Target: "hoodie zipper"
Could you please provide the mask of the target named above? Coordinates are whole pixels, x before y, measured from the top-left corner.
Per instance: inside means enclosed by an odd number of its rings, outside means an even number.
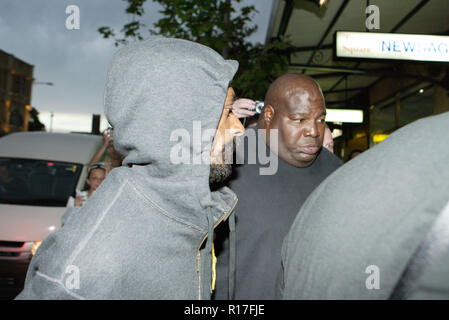
[[[201,301],[201,274],[200,269],[201,265],[200,260],[200,249],[205,241],[209,235],[207,233],[203,238],[197,250],[197,257],[196,255],[197,263],[197,270],[199,282],[199,298]],[[233,212],[237,204],[238,200],[237,196],[228,214],[224,213],[220,219],[214,224],[214,229],[224,220],[228,218]]]

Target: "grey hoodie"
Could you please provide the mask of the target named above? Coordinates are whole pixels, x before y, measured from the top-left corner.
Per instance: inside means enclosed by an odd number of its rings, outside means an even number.
[[[216,129],[222,110],[229,84],[238,66],[237,62],[225,60],[210,48],[184,40],[155,37],[148,40],[128,45],[117,52],[109,68],[104,100],[106,117],[114,128],[114,141],[116,149],[124,155],[123,166],[112,171],[95,193],[82,208],[73,212],[59,231],[48,236],[40,247],[29,268],[24,289],[17,299],[201,299],[210,297],[211,275],[211,241],[205,241],[212,229],[231,214],[238,199],[228,187],[211,193],[209,186],[210,164],[192,164],[193,158],[210,156],[212,136],[196,148],[190,141],[195,134],[193,121],[198,121],[202,131]],[[191,154],[189,163],[173,164],[169,157],[173,151]],[[180,128],[190,139],[181,139],[173,133]]]

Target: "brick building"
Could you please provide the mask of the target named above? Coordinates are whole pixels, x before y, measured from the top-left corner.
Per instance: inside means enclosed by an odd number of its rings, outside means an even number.
[[[28,131],[29,112],[31,111],[31,91],[33,80],[33,72],[34,66],[27,63],[17,58],[12,55],[0,50],[0,136],[17,131]]]

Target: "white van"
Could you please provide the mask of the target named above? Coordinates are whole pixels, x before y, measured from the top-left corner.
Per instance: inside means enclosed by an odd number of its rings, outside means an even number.
[[[38,246],[49,234],[59,229],[61,225],[61,218],[65,211],[68,198],[73,194],[75,190],[83,187],[87,169],[86,166],[103,142],[101,136],[85,134],[72,134],[37,132],[19,132],[10,134],[0,138],[0,293],[10,290],[19,292],[23,286],[24,277],[29,263]]]

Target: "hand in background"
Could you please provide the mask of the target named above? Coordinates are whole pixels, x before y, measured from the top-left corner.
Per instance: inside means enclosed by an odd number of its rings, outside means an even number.
[[[249,111],[248,108],[254,108],[255,104],[254,100],[244,98],[240,98],[240,99],[235,100],[232,106],[232,111],[236,117],[240,118],[244,118],[255,115],[255,111]]]
[[[85,197],[81,196],[77,196],[74,201],[74,206],[77,207],[81,207],[83,204],[85,200]]]
[[[110,130],[105,130],[103,133],[103,146],[106,148],[113,143],[113,138]]]

